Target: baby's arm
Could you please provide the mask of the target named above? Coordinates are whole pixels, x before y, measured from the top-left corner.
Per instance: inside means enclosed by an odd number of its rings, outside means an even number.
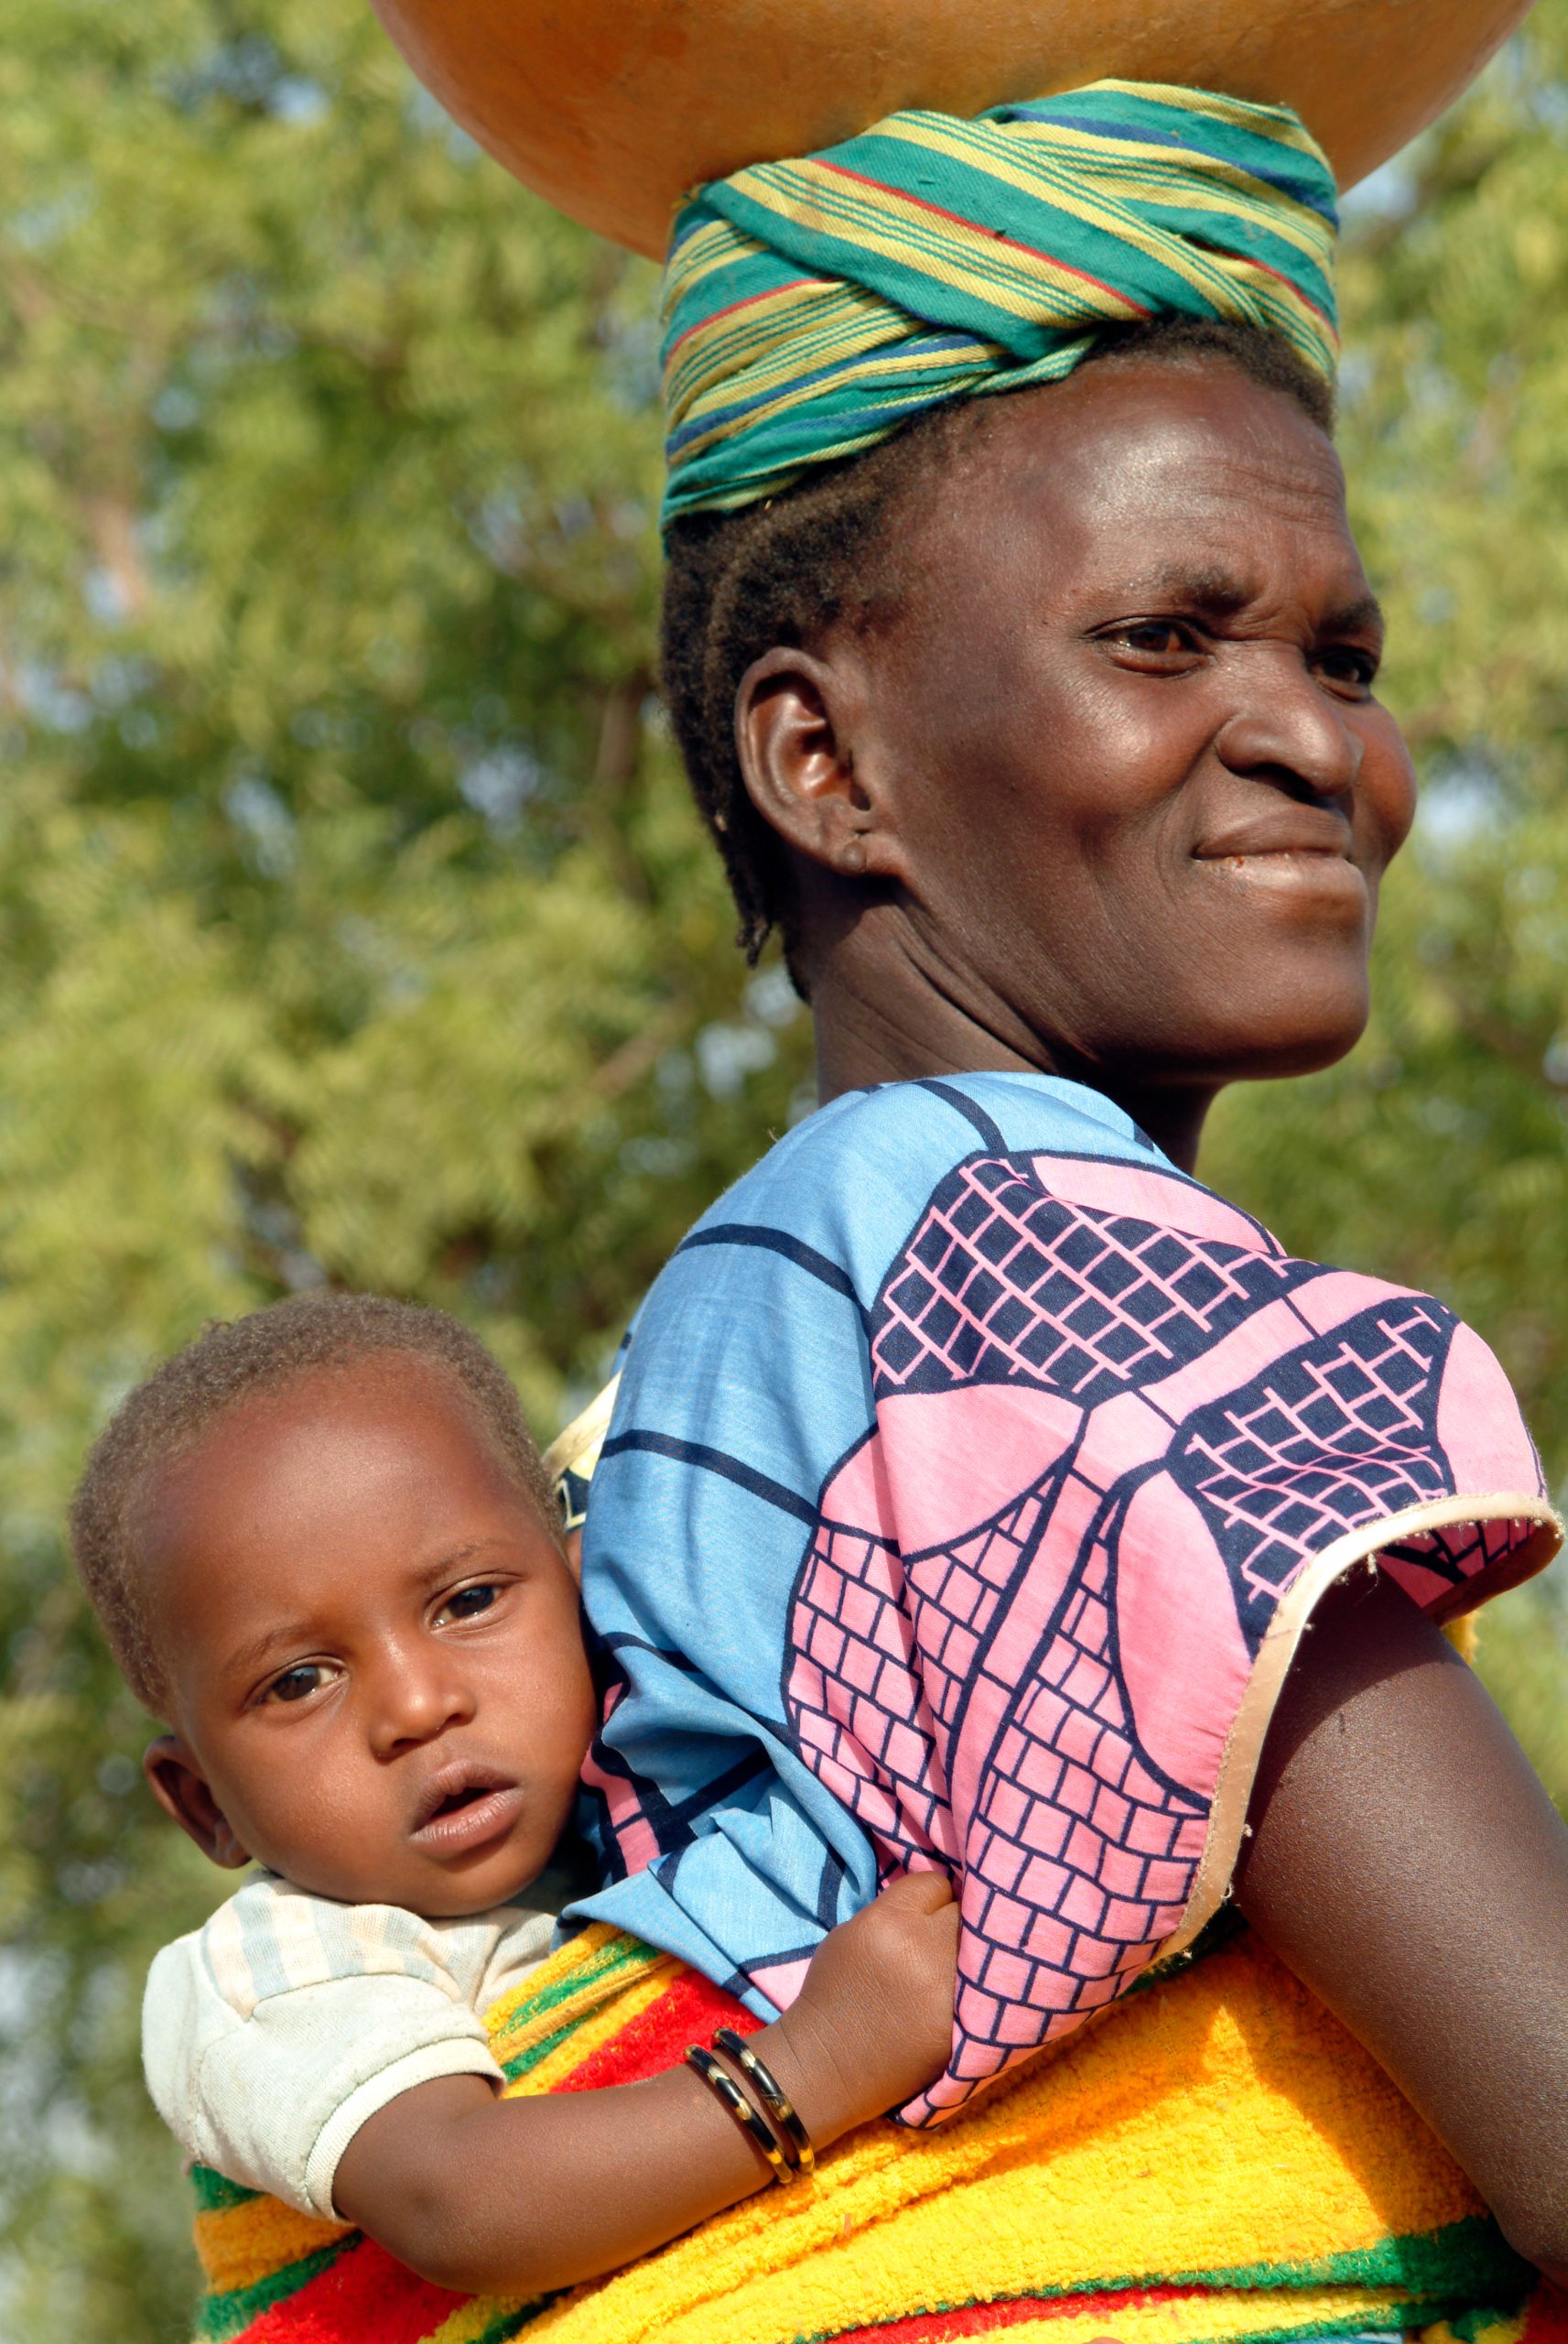
[[[771,2168],[700,2079],[684,2065],[639,2084],[502,2101],[479,2076],[453,2076],[420,2085],[382,2108],[354,2136],[339,2163],[334,2191],[338,2211],[421,2275],[462,2293],[528,2297],[598,2275],[649,2252],[772,2181]],[[945,2067],[950,2045],[958,1915],[945,1880],[926,1872],[899,1882],[823,1942],[795,2006],[750,2041],[791,2098],[816,2148],[913,2096]]]
[[[1516,2249],[1559,2285],[1568,2287],[1568,1832],[1483,1687],[1423,1614],[1390,1580],[1357,1575],[1325,1598],[1289,1677],[1270,1733],[1251,1808],[1252,1836],[1237,1873],[1237,1901],[1262,1936],[1372,2052],[1469,2174]]]

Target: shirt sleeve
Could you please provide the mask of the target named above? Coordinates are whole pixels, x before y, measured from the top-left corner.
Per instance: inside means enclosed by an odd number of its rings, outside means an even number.
[[[337,2219],[332,2193],[338,2162],[359,2128],[389,2101],[419,2084],[450,2074],[476,2073],[499,2085],[502,2079],[481,2017],[461,1989],[439,1931],[393,1907],[336,1905],[271,1883],[257,1883],[229,1901],[203,1929],[165,1948],[154,1960],[143,2007],[144,2061],[148,2089],[165,2122],[191,2157],[232,2179],[324,2219]]]

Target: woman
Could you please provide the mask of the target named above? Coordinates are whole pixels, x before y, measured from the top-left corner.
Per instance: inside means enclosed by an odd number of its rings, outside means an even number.
[[[814,1010],[824,1104],[697,1227],[640,1315],[592,1484],[584,1592],[612,1682],[592,1775],[611,1883],[504,2046],[535,2086],[665,2064],[712,2019],[704,1993],[641,1940],[761,2006],[786,1998],[809,1948],[892,1868],[936,1864],[958,1879],[965,1930],[951,2067],[911,2119],[945,2118],[1029,2050],[1064,2045],[934,2134],[870,2134],[808,2193],[748,2207],[543,2319],[561,2338],[944,2337],[1065,2320],[1084,2337],[1303,2336],[1514,2319],[1529,2285],[1457,2168],[1465,2168],[1520,2255],[1568,2275],[1568,1839],[1494,1709],[1433,1625],[1541,1566],[1556,1539],[1529,1438],[1485,1347],[1431,1300],[1298,1262],[1190,1177],[1206,1111],[1223,1083],[1328,1064],[1361,1030],[1377,884],[1412,816],[1409,758],[1372,691],[1380,640],[1330,442],[1332,182],[1293,117],[1190,92],[1105,85],[967,124],[903,115],[823,157],[739,174],[687,207],[672,254],[669,686],[677,732],[755,950],[773,924]],[[1252,1936],[1171,1977],[1232,1886]],[[1153,1976],[1166,1979],[1085,2036],[1082,2024]],[[399,2333],[438,2332],[400,2297]]]
[[[1220,1087],[1327,1065],[1361,1032],[1378,884],[1414,811],[1409,754],[1373,690],[1382,637],[1329,440],[1322,182],[1303,141],[1254,110],[1111,84],[963,127],[886,126],[819,164],[747,173],[698,201],[671,257],[676,414],[665,657],[676,729],[754,948],[773,923],[815,1015],[823,1112],[779,1145],[688,1238],[638,1322],[593,1494],[584,1588],[625,1681],[601,1748],[601,1796],[628,1876],[589,1908],[773,1999],[827,1920],[870,1893],[876,1862],[962,1863],[967,1927],[949,2106],[1011,2052],[1065,2034],[1215,1912],[1231,1878],[1248,1917],[1377,2055],[1476,2179],[1520,2249],[1561,2271],[1568,2075],[1495,1973],[1487,1915],[1509,1913],[1562,2039],[1568,1842],[1486,1698],[1414,1603],[1446,1618],[1540,1565],[1551,1548],[1536,1466],[1494,1362],[1433,1304],[1285,1261],[1261,1232],[1183,1181]],[[1211,262],[1241,178],[1257,204],[1231,235],[1227,310],[1090,333],[1093,305],[1146,296],[1152,260],[1141,244],[1118,285],[1047,217],[1059,180],[1016,220],[982,181],[1054,136],[1086,209],[1143,190],[1137,229],[1173,274],[1195,228]],[[1094,277],[1044,350],[973,355],[1009,287],[953,289],[956,213]],[[852,268],[860,340],[834,379],[806,366],[792,407],[779,346],[807,300],[843,307]],[[847,464],[838,451],[903,416],[849,413],[914,353],[924,415]],[[1067,1753],[1081,1763],[1080,1796],[1030,1788]],[[919,317],[899,307],[925,260],[943,279]],[[1336,1587],[1350,1560],[1379,1554],[1381,1576]],[[1548,2107],[1526,2153],[1510,2111]],[[1305,1619],[1315,1630],[1265,1731]]]

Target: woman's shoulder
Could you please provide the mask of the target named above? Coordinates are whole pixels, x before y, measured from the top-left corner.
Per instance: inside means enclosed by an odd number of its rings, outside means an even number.
[[[891,1082],[843,1094],[787,1132],[702,1218],[692,1235],[740,1220],[764,1218],[782,1203],[792,1219],[805,1199],[836,1214],[858,1203],[872,1210],[920,1204],[956,1167],[979,1158],[998,1159],[1048,1152],[1160,1167],[1181,1178],[1127,1115],[1108,1099],[1078,1083],[1026,1072],[979,1072]]]
[[[1155,1221],[1222,1210],[1227,1231],[1263,1248],[1272,1241],[1173,1168],[1124,1112],[1097,1092],[1054,1078],[1021,1073],[965,1073],[888,1084],[838,1098],[785,1135],[695,1224],[657,1279],[636,1320],[611,1434],[617,1439],[650,1374],[686,1383],[693,1358],[728,1361],[732,1376],[746,1384],[752,1371],[738,1363],[760,1350],[776,1380],[788,1352],[817,1379],[832,1357],[859,1394],[863,1385],[865,1353],[905,1271],[921,1276],[934,1250],[983,1274],[1007,1230],[1010,1253],[1024,1223],[1057,1199],[1072,1213],[1084,1202],[1110,1216],[1143,1210]]]
[[[1137,1215],[1154,1232],[1173,1226],[1260,1253],[1280,1253],[1263,1228],[1178,1171],[1119,1107],[1085,1086],[1031,1072],[982,1072],[909,1080],[842,1095],[785,1134],[693,1227],[656,1281],[637,1319],[628,1363],[646,1366],[654,1334],[683,1351],[690,1342],[743,1344],[754,1320],[793,1327],[810,1349],[838,1324],[849,1350],[863,1351],[890,1288],[905,1270],[945,1248],[982,1275],[1001,1245],[1011,1255],[1044,1215],[1070,1250],[1078,1241],[1054,1228],[1054,1215],[1104,1223]]]

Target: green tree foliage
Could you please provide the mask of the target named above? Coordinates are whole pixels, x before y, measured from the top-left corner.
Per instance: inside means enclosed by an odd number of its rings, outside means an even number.
[[[192,2279],[176,2160],[142,2099],[135,2007],[149,1953],[222,1889],[151,1812],[136,1772],[146,1722],[115,1684],[64,1567],[59,1517],[86,1440],[125,1384],[203,1321],[319,1281],[393,1288],[457,1308],[497,1346],[546,1432],[592,1388],[631,1307],[687,1223],[795,1112],[806,1069],[806,1030],[776,971],[745,977],[717,868],[687,809],[652,698],[657,459],[653,275],[546,213],[479,157],[413,86],[358,0],[12,0],[0,64],[0,2326],[10,2343],[167,2344],[184,2334]],[[1438,1288],[1497,1340],[1526,1394],[1553,1476],[1568,1466],[1568,1339],[1562,1247],[1568,824],[1562,816],[1568,368],[1568,0],[1547,0],[1529,40],[1357,220],[1349,273],[1346,452],[1395,628],[1390,689],[1417,741],[1430,792],[1421,841],[1390,893],[1377,1030],[1344,1071],[1229,1105],[1207,1168],[1295,1243]],[[1492,1669],[1563,1790],[1562,1638],[1544,1598],[1498,1607]]]

